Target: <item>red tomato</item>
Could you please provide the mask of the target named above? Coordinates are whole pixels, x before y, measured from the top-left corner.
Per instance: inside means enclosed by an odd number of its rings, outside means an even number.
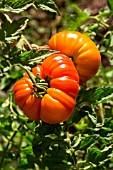
[[[64,121],[68,119],[72,113],[73,110],[75,106],[75,101],[78,93],[79,87],[79,79],[78,74],[74,65],[70,58],[62,54],[52,54],[43,61],[42,65],[38,65],[32,69],[32,73],[35,78],[37,74],[38,74],[40,78],[40,82],[37,82],[38,87],[35,86],[27,74],[17,82],[15,83],[14,88],[14,95],[15,101],[26,116],[33,120],[38,120],[40,119],[48,123],[59,123]],[[42,80],[45,80],[48,84],[48,88],[46,92],[42,98],[39,94],[43,91],[41,90],[39,86],[41,85]]]
[[[101,57],[99,51],[94,43],[90,38],[85,35],[78,32],[72,31],[64,31],[57,33],[54,35],[52,37],[49,41],[49,45],[51,49],[60,51],[60,53],[64,54],[70,57],[72,57],[72,59],[78,72],[80,80],[80,84],[82,84],[84,83],[96,74],[98,70],[100,65]]]

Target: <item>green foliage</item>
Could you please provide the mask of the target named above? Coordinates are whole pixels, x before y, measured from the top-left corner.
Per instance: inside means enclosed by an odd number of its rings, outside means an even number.
[[[91,15],[91,10],[87,15],[86,11],[81,10],[73,1],[67,1],[58,8],[54,1],[50,0],[25,0],[3,0],[0,3],[0,170],[10,170],[14,169],[21,170],[25,169],[27,170],[31,169],[40,170],[58,170],[62,169],[69,170],[109,170],[113,169],[113,90],[112,86],[113,78],[113,28],[112,24],[113,16],[113,4],[112,0],[107,1],[109,8],[102,9],[94,16]],[[38,63],[41,63],[46,56],[52,53],[56,53],[58,51],[53,51],[46,48],[40,49],[37,50],[38,46],[36,48],[32,48],[31,42],[34,37],[41,37],[40,42],[45,42],[41,39],[45,39],[46,44],[46,38],[51,36],[51,32],[56,32],[57,28],[59,30],[65,29],[66,30],[77,30],[82,32],[89,36],[97,45],[101,53],[102,61],[99,71],[95,77],[90,80],[84,85],[81,88],[77,100],[76,106],[70,119],[64,123],[53,125],[38,121],[32,121],[25,117],[14,101],[12,90],[14,83],[23,76],[24,70],[21,66],[29,70]],[[37,16],[42,14],[42,17],[37,25],[36,19],[38,20]],[[38,30],[36,34],[32,34],[33,30]],[[46,32],[44,31],[48,29],[51,31]],[[39,33],[38,31],[41,26],[41,30]],[[35,12],[35,16],[31,14]],[[61,12],[61,16],[57,15]],[[28,40],[30,36],[30,42]],[[37,46],[39,42],[36,42]]]
[[[25,10],[32,6],[37,9],[38,8],[42,8],[44,10],[51,11],[49,12],[54,12],[58,14],[59,14],[59,11],[56,5],[53,0],[47,0],[49,1],[43,0],[38,0],[32,1],[34,0],[25,0],[27,1],[21,0],[2,0],[4,1],[0,3],[0,12],[7,12],[20,13]]]
[[[108,6],[109,7],[112,12],[113,10],[113,1],[111,0],[107,0]]]
[[[63,22],[68,28],[68,30],[77,30],[78,27],[82,24],[88,20],[89,16],[74,4],[71,4],[71,6],[69,6],[69,10],[67,14],[65,14],[65,16],[63,20]]]
[[[83,91],[80,92],[79,95],[82,99],[81,100],[92,103],[95,103],[96,101],[100,102],[104,102],[107,97],[108,100],[109,97],[113,97],[113,88],[109,87],[103,87],[99,88],[93,87],[95,88],[90,88],[89,90]]]

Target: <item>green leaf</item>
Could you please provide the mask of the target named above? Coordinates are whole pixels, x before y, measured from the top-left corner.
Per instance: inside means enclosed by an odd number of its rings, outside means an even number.
[[[88,116],[89,118],[92,122],[92,123],[96,124],[97,122],[97,118],[96,114],[92,108],[86,105],[84,105],[84,106],[79,108],[75,107],[74,111],[71,118],[72,122],[78,123],[83,117]]]
[[[45,10],[56,13],[60,15],[60,12],[58,8],[53,0],[36,0],[35,4],[37,8],[38,7],[44,10]]]
[[[1,7],[0,12],[4,12],[2,13],[9,12],[16,13],[20,13],[26,10],[33,5],[33,3],[29,3],[31,4],[28,4],[23,7],[14,9],[10,6],[6,5],[2,8]],[[24,2],[26,2],[25,0]]]
[[[99,165],[100,164],[107,159],[110,159],[111,157],[112,150],[113,148],[111,144],[110,146],[106,147],[102,150],[100,150],[97,148],[89,148],[88,151],[87,161],[92,163],[96,165]]]
[[[59,14],[61,13],[59,12],[58,8],[53,0],[47,0],[49,1],[45,0],[34,0],[36,1],[30,0],[19,0],[21,1],[17,0],[6,0],[2,6],[1,7],[0,12],[6,12],[21,13],[23,11],[24,11],[30,7],[32,6],[36,8],[34,9],[38,8],[42,8],[41,9],[45,10]]]
[[[47,137],[45,138],[44,136],[43,138],[37,137],[38,138],[35,137],[33,141],[33,146],[32,144],[33,148],[33,151],[37,158],[38,157],[39,157],[45,153],[49,147],[52,141],[53,140]]]
[[[21,151],[27,154],[32,155],[33,155],[32,148],[32,146],[26,146],[25,148],[21,148]]]
[[[24,7],[26,5],[33,2],[32,0],[25,0],[27,1],[23,0],[19,1],[20,0],[6,0],[7,4],[8,5],[15,9],[18,8]]]
[[[72,142],[72,146],[74,149],[78,147],[79,147],[80,143],[82,139],[81,140],[81,136],[80,134],[78,138],[78,136],[74,136],[74,138]]]
[[[87,110],[77,108],[76,106],[74,110],[74,111],[71,117],[72,122],[78,123],[81,119],[87,115],[88,115],[88,114]]]
[[[93,88],[79,93],[80,97],[81,95],[82,101],[93,102],[99,101],[99,102],[103,100],[105,100],[106,96],[108,98],[109,95],[113,95],[113,88],[111,87],[107,87],[97,88],[95,87]]]
[[[105,139],[104,137],[99,136],[98,139],[99,143],[101,143],[105,145],[109,144]]]
[[[29,167],[34,167],[34,164],[39,162],[38,161],[38,160],[35,156],[28,154],[26,156],[28,164],[29,164]]]
[[[69,167],[71,166],[66,163],[63,163],[63,162],[60,158],[56,157],[58,158],[52,157],[46,157],[45,159],[44,157],[43,164],[44,164],[49,167],[50,170],[61,170],[61,169],[65,170],[69,170],[70,168]]]
[[[105,137],[109,134],[112,133],[112,129],[107,127],[103,127],[99,129],[98,128],[94,130],[97,130],[97,133],[102,136]]]
[[[49,55],[57,52],[50,50],[43,50],[37,51],[34,49],[33,49],[29,51],[27,51],[21,52],[21,49],[19,49],[16,47],[15,46],[12,50],[11,52],[10,50],[9,56],[9,60],[11,64],[15,64],[20,63],[24,65],[35,66],[37,65],[35,64],[41,64],[43,60],[44,59]]]
[[[83,150],[88,148],[89,146],[90,148],[91,143],[92,145],[95,140],[93,137],[89,136],[86,137],[84,137],[80,144],[80,149],[84,149]]]
[[[7,16],[8,15],[2,15],[1,20],[3,21],[1,25],[0,32],[1,33],[0,40],[7,40],[9,42],[13,40],[18,38],[19,33],[21,33],[22,29],[23,31],[26,26],[28,21],[28,18],[24,17],[17,20],[11,21],[10,20]]]
[[[60,136],[61,132],[61,126],[58,124],[53,125],[55,124],[51,125],[53,124],[42,124],[44,125],[40,125],[40,126],[35,128],[35,132],[41,136],[43,137],[49,135],[53,135],[53,134],[57,136]]]
[[[107,0],[107,3],[110,10],[113,11],[113,0]]]
[[[70,30],[77,30],[78,27],[82,24],[88,20],[89,16],[78,7],[74,4],[71,5],[72,10],[70,11],[73,11],[73,14],[69,13],[71,14],[67,14],[64,16],[63,23],[66,24],[67,24],[67,29]]]

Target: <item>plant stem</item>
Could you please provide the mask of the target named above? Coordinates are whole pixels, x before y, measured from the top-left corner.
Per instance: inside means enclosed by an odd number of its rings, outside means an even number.
[[[102,103],[100,103],[98,104],[99,108],[99,115],[102,122],[103,123],[104,122],[104,118],[103,109]]]
[[[21,122],[20,124],[17,129],[16,129],[11,137],[8,142],[4,150],[2,158],[0,164],[0,168],[1,170],[5,157],[5,156],[7,152],[9,146],[15,136],[20,128],[21,128],[22,124]]]
[[[36,83],[35,79],[33,75],[29,70],[24,67],[26,66],[22,66],[19,62],[19,64],[16,64],[26,71],[34,85],[36,85]]]
[[[43,81],[45,80],[40,78],[39,74],[37,78],[39,79],[39,82],[36,81],[35,76],[31,73],[33,72],[30,72],[27,68],[26,70],[25,66],[20,65],[22,64],[16,64],[26,71],[31,80],[33,84],[34,89],[34,93],[36,97],[40,97],[40,94],[38,93],[38,89],[43,90],[44,95],[45,94],[48,87],[48,83],[47,83]],[[41,97],[42,99],[42,94]],[[41,83],[40,81],[41,80]]]

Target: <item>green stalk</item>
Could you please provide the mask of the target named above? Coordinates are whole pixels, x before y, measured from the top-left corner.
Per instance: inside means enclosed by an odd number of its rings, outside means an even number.
[[[22,122],[14,132],[10,139],[9,140],[4,150],[2,158],[0,164],[0,169],[1,169],[6,155],[8,148],[10,144],[13,140],[13,139],[21,127],[22,126]]]
[[[37,79],[39,79],[37,83],[35,77],[27,68],[26,70],[25,66],[20,65],[22,64],[16,64],[26,71],[30,78],[33,84],[34,89],[34,93],[36,97],[41,97],[42,99],[43,94],[45,94],[48,87],[48,83],[44,82],[37,74]],[[38,89],[40,89],[44,92],[38,92]]]

